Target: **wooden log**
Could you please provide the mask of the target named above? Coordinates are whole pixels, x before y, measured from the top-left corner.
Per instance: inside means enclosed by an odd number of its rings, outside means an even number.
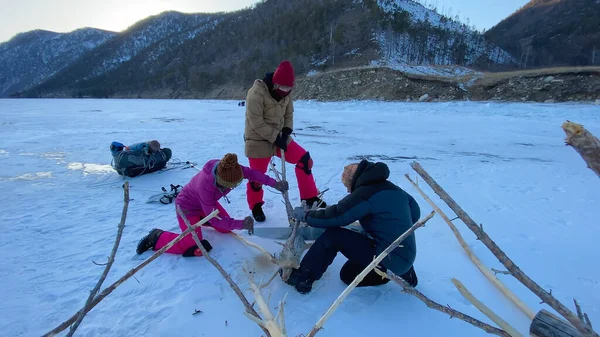
[[[562,128],[566,135],[565,143],[570,146],[572,146],[584,160],[589,168],[593,171],[600,177],[600,140],[587,130],[581,125],[567,120],[562,126]]]
[[[530,326],[530,336],[535,337],[582,337],[583,335],[568,322],[556,316],[544,309],[543,309],[537,313]]]

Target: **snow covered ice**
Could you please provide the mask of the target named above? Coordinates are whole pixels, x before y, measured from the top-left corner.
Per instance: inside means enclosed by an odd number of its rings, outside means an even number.
[[[388,163],[392,172],[391,180],[415,196],[424,216],[432,210],[403,176],[407,173],[416,178],[409,164],[417,160],[486,231],[527,274],[573,310],[572,299],[576,298],[593,323],[600,324],[600,288],[598,206],[600,199],[600,181],[573,149],[565,146],[561,124],[568,119],[582,124],[593,133],[600,134],[600,107],[591,104],[433,103],[350,102],[338,103],[296,102],[295,139],[310,152],[316,164],[313,169],[319,188],[330,188],[324,199],[332,205],[346,194],[340,180],[344,165],[365,158]],[[110,253],[123,206],[122,179],[111,168],[109,146],[113,140],[127,144],[154,139],[173,150],[173,158],[200,164],[234,151],[244,165],[249,165],[243,154],[244,110],[233,101],[143,100],[0,100],[0,185],[2,208],[0,215],[0,329],[2,336],[38,336],[47,332],[79,310],[103,270],[91,261],[102,263]],[[244,307],[217,270],[204,258],[187,258],[164,254],[119,287],[86,316],[76,335],[86,336],[261,336],[262,331],[242,314]],[[380,287],[355,289],[325,325],[319,336],[368,336],[395,335],[418,336],[484,336],[485,332],[431,309],[392,282]],[[416,233],[418,252],[415,268],[419,278],[418,289],[436,301],[491,323],[455,289],[449,279],[458,278],[474,295],[527,336],[530,322],[474,267],[441,217],[437,216]],[[104,285],[110,284],[151,255],[149,251],[139,257],[134,251],[138,240],[154,227],[179,231],[173,204],[144,203],[163,186],[187,183],[197,170],[178,168],[131,179],[131,199],[124,233],[115,263]],[[301,295],[277,278],[264,292],[273,309],[288,291],[285,315],[289,337],[306,333],[345,287],[337,275],[345,258],[340,255],[309,295]],[[267,277],[276,269],[256,252],[233,238],[206,228],[205,236],[215,248],[211,253],[253,301],[241,268],[244,262],[257,272],[256,279]],[[265,191],[267,221],[256,226],[280,226],[287,222],[282,198],[272,190]],[[502,266],[460,221],[454,221],[467,241],[487,266],[502,270]],[[502,281],[536,312],[547,306],[510,276],[499,275]],[[241,219],[249,214],[243,185],[230,194],[231,203],[221,202],[231,215]],[[281,249],[275,242],[256,237],[249,237],[274,253]],[[292,204],[300,203],[294,175],[289,176]],[[420,185],[435,201],[439,200],[424,182]],[[452,213],[440,200],[437,204],[452,217]]]

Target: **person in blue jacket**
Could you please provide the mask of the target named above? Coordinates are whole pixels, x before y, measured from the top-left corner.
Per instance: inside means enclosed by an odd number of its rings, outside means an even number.
[[[348,260],[340,270],[340,279],[349,285],[361,271],[378,255],[417,221],[420,216],[420,207],[412,196],[388,180],[390,172],[386,163],[363,160],[359,163],[346,166],[342,175],[342,181],[350,194],[336,204],[325,209],[308,211],[302,207],[294,208],[295,218],[305,222],[310,227],[327,228],[317,239],[302,260],[298,269],[293,269],[287,283],[295,287],[297,291],[304,294],[311,291],[313,282],[320,279],[328,267],[340,251]],[[416,239],[414,233],[409,236],[380,263],[378,268],[385,272],[389,270],[405,279],[414,288],[418,281],[413,265],[416,257]],[[389,280],[371,271],[358,286],[372,286],[386,284]],[[350,224],[358,220],[367,235],[341,227]]]

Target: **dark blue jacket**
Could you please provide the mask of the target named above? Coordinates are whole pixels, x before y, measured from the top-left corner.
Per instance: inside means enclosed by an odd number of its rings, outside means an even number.
[[[388,166],[384,163],[379,162],[375,163],[363,160],[359,165],[351,183],[351,193],[336,204],[322,210],[311,211],[306,214],[306,222],[309,226],[323,228],[345,226],[357,220],[365,230],[375,239],[377,256],[407,230],[420,219],[420,207],[413,197],[399,187],[387,180],[390,174]],[[414,262],[416,255],[416,240],[414,232],[400,244],[404,247],[398,247],[380,263],[400,276],[410,268]]]

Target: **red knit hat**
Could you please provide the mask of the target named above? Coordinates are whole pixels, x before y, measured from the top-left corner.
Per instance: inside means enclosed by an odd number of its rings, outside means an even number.
[[[286,60],[283,60],[276,69],[273,78],[273,83],[278,84],[284,86],[293,87],[295,78],[294,70],[290,62]]]

